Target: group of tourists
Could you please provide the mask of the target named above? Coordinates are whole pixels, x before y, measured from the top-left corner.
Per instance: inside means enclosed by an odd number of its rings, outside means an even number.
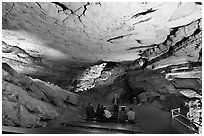
[[[94,108],[91,103],[89,103],[86,109],[86,111],[87,119],[91,119],[95,118],[100,120],[103,121],[103,120],[107,120],[111,121],[112,120],[116,120],[120,122],[121,123],[126,123],[128,121],[130,123],[134,123],[135,119],[135,113],[131,107],[130,108],[128,112],[127,113],[126,108],[125,106],[121,107],[120,111],[119,108],[119,101],[120,103],[118,96],[117,98],[117,94],[115,94],[115,96],[112,101],[113,105],[113,112],[110,112],[107,108],[106,106],[99,104],[98,104],[97,108]]]
[[[104,119],[104,117],[108,118],[111,116],[111,112],[110,114],[109,111],[106,109],[107,108],[102,105],[100,104],[99,103],[96,109],[93,107],[91,103],[89,103],[86,109],[86,112],[87,118],[95,118],[95,117],[99,119]]]

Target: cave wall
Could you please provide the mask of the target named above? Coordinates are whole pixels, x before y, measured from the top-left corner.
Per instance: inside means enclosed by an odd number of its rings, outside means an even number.
[[[76,112],[76,109],[79,109],[80,101],[78,95],[70,92],[59,87],[45,82],[38,79],[33,79],[27,76],[18,73],[6,63],[3,63],[2,66],[3,67],[2,72],[2,117],[3,125],[9,126],[26,127],[45,127],[48,121],[58,119],[62,114],[62,110],[68,110],[67,114],[73,115],[73,113],[80,115],[80,114]],[[73,108],[69,107],[75,105]],[[76,116],[76,120],[77,118],[79,116]],[[71,117],[68,119],[72,119]],[[80,120],[80,118],[77,119]]]

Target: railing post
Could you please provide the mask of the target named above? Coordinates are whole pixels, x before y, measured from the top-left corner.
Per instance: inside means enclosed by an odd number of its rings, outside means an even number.
[[[171,110],[172,119],[172,123],[174,127],[174,113],[173,115],[174,110]]]

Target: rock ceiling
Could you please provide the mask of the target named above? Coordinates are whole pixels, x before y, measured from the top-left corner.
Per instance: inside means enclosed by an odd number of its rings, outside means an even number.
[[[141,57],[149,60],[149,65],[153,68],[170,64],[192,61],[197,61],[199,58],[199,52],[201,52],[202,22],[202,5],[199,3],[180,3],[182,2],[174,3],[155,3],[144,2],[136,3],[103,3],[97,2],[93,3],[87,2],[79,2],[75,3],[71,2],[63,3],[65,2],[38,2],[34,3],[12,2],[4,2],[2,5],[2,28],[3,60],[13,66],[18,72],[25,73],[36,73],[40,71],[48,74],[62,71],[73,72],[72,66],[78,68],[86,64],[92,64],[101,61],[111,61],[116,62],[129,61],[133,61]],[[175,52],[174,56],[168,55],[171,50]]]
[[[47,123],[40,119],[48,120],[53,119],[59,116],[61,121],[63,115],[57,112],[57,108],[66,109],[69,111],[66,116],[69,115],[71,120],[78,120],[81,114],[77,112],[78,107],[73,107],[88,100],[95,101],[97,104],[102,102],[111,103],[114,94],[117,93],[121,102],[133,102],[133,98],[136,97],[139,103],[156,103],[155,106],[163,105],[163,109],[168,110],[180,107],[180,103],[188,102],[190,108],[194,107],[193,112],[189,114],[191,119],[200,123],[200,107],[196,106],[202,97],[202,2],[175,3],[156,3],[142,2],[138,3],[84,2],[49,2],[2,2],[2,9],[2,88],[3,112],[2,116],[3,124],[11,126],[17,125],[22,127],[39,126],[45,126]],[[67,108],[65,101],[71,104]]]

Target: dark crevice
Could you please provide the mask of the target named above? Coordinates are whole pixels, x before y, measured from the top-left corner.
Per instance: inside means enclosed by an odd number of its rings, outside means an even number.
[[[172,55],[173,51],[173,47],[171,45],[168,50],[166,52],[159,56],[150,60],[148,63],[148,65],[150,65],[156,62],[166,58]]]
[[[132,35],[133,34],[128,34],[128,35],[116,36],[118,37],[111,38],[106,41],[112,43],[115,41],[113,40],[120,39],[121,39],[128,36]]]
[[[69,10],[65,5],[59,2],[51,2],[61,7],[63,11],[68,10]],[[73,11],[72,10],[72,12],[73,12]]]
[[[202,2],[194,2],[198,5],[202,5]]]
[[[183,37],[180,41],[175,44],[174,47],[175,51],[179,50],[179,49],[183,48],[182,43],[183,43],[189,39],[185,37]]]
[[[197,61],[201,61],[199,60],[203,61],[201,60],[202,58],[202,47],[199,52],[199,56]]]
[[[145,22],[149,21],[152,17],[148,18],[144,20],[142,20],[138,22],[133,24],[134,25]]]
[[[85,13],[87,10],[87,6],[91,4],[88,2],[84,5],[84,9],[82,14],[85,15]]]
[[[11,7],[10,10],[3,16],[5,17],[11,12],[15,4],[15,2],[13,2]]]
[[[36,3],[42,10],[41,4],[40,6],[39,2],[36,2]]]
[[[81,17],[82,16],[78,16],[79,21],[83,24],[84,28],[85,26],[86,25],[82,22]]]
[[[174,27],[176,28],[173,28],[170,32],[169,36],[174,35],[179,29],[179,27]]]
[[[81,13],[78,17],[79,21],[83,24],[84,28],[85,26],[81,19],[82,15],[84,15],[85,17],[85,13],[87,10],[87,6],[90,5],[92,5],[88,2],[83,6],[84,8],[84,9],[82,13],[82,14]]]
[[[163,43],[163,47],[165,45],[167,47],[170,45],[167,45],[167,42],[170,38],[171,40],[170,39],[171,43],[173,41],[170,37],[171,35],[175,35],[175,34],[179,29],[180,28],[175,28],[171,30],[169,35],[168,35],[166,39]],[[163,51],[160,47],[161,45],[162,44],[156,46],[155,44],[155,48],[158,48],[160,51],[165,52],[168,50]],[[139,55],[144,56],[145,56],[146,52],[150,50],[148,49]]]
[[[143,44],[141,40],[136,40],[139,44]]]
[[[154,58],[148,62],[148,65],[150,65],[157,61],[159,61],[168,57],[169,57],[175,52],[181,49],[182,48],[186,47],[187,46],[189,45],[185,43],[188,42],[190,39],[190,37],[194,36],[194,35],[199,33],[201,30],[199,29],[200,30],[195,30],[193,34],[192,35],[188,37],[184,37],[178,42],[173,46],[170,46],[168,50],[166,52],[159,56],[155,58]]]
[[[174,50],[176,51],[180,50],[180,49],[185,47],[189,45],[188,44],[184,44],[187,42],[192,39],[189,38],[200,33],[202,31],[200,29],[196,29],[192,35],[188,37],[184,37],[178,42],[173,46]]]
[[[188,38],[191,37],[193,34],[193,36],[200,33],[201,31],[201,29],[197,28],[191,36],[187,37],[184,37],[178,42],[174,45],[173,44],[173,48],[172,48],[174,51],[175,52],[181,49],[182,48],[186,47],[187,46],[189,45],[187,44],[183,44],[190,40],[192,39]],[[162,46],[161,44],[156,47],[157,48],[163,52],[166,54],[167,50],[171,45],[172,44],[167,44],[167,41],[170,41],[170,43],[174,42],[173,41],[171,37],[172,34],[174,37],[178,30],[179,32],[180,30],[180,25],[179,27],[175,27],[171,29],[170,34],[167,36],[166,40],[162,43],[164,46],[165,47],[169,47],[164,51],[162,51],[163,50],[159,47]],[[147,56],[149,53],[149,49],[147,49],[147,50],[143,52],[140,54],[138,55],[143,56]],[[193,22],[190,23],[182,27],[184,27],[192,24]],[[196,20],[199,21],[200,21],[200,19]],[[153,55],[155,55],[154,53]]]
[[[68,8],[68,7],[63,4],[59,2],[52,2],[52,3],[57,5],[61,7],[62,9],[63,10],[58,10],[58,14],[60,11],[64,11],[68,10],[72,13],[71,14],[75,15],[75,11],[73,11],[73,10]],[[77,10],[76,9],[76,11],[77,11]]]
[[[140,16],[148,14],[156,11],[156,9],[153,10],[152,8],[150,9],[149,9],[146,11],[138,13],[133,16],[132,17],[132,18],[136,18]]]
[[[100,8],[102,6],[101,2],[95,2],[96,5],[100,5]]]
[[[83,24],[83,27],[85,27],[85,25],[82,21],[81,18],[84,14],[85,17],[85,13],[87,10],[87,6],[90,5],[92,5],[88,2],[84,5],[80,7],[74,11],[71,9],[70,9],[63,4],[59,2],[51,2],[61,7],[63,9],[58,11],[58,12],[68,10],[72,13],[70,14],[77,16],[77,17],[79,21],[79,22]],[[84,8],[83,12],[79,15],[75,14],[76,12],[82,8],[83,7]],[[69,17],[69,14],[68,17],[63,20],[63,24]]]
[[[75,10],[74,9],[74,13],[75,13],[83,7],[84,6],[81,6]]]
[[[131,50],[144,48],[148,48],[153,47],[158,45],[154,44],[153,45],[145,46],[132,47],[131,47],[126,50]]]
[[[202,30],[198,28],[198,29],[195,30],[193,34],[194,35],[195,35],[199,34]]]

